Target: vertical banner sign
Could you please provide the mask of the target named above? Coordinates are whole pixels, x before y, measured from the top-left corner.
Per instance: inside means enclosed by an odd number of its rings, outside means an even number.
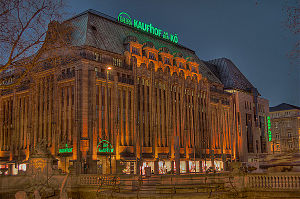
[[[167,32],[153,26],[151,23],[149,24],[144,23],[135,19],[131,19],[131,17],[125,12],[120,12],[118,16],[118,21],[129,26],[131,26],[137,29],[157,36],[170,41],[177,44],[178,42],[178,38],[177,34],[170,34]]]
[[[270,118],[271,117],[267,116],[267,121],[268,135],[268,140],[271,141],[272,140],[271,127],[271,123]]]

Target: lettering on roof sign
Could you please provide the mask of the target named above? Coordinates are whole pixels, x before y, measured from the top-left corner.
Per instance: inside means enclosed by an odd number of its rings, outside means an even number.
[[[118,16],[118,21],[122,23],[133,27],[139,30],[161,37],[174,43],[178,43],[178,38],[177,34],[170,34],[167,32],[155,27],[150,23],[151,24],[147,24],[135,19],[131,19],[131,17],[125,12],[121,12]]]

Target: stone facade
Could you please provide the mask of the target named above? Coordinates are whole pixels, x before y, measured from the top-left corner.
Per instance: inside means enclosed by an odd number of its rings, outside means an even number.
[[[254,94],[249,92],[245,92],[234,90],[233,95],[235,99],[236,119],[237,117],[236,125],[238,134],[236,144],[237,144],[239,160],[243,162],[255,162],[259,161],[259,158],[267,154],[270,150],[270,142],[268,141],[267,128],[267,117],[269,114],[268,108],[269,106],[268,100],[257,96],[257,103],[255,103]]]
[[[88,11],[71,19],[78,31],[74,33],[74,47],[64,51],[58,66],[53,66],[45,61],[22,85],[11,90],[2,90],[0,98],[0,157],[3,163],[9,161],[21,162],[27,160],[39,141],[44,142],[54,157],[58,159],[58,168],[68,172],[69,166],[73,166],[77,173],[135,173],[146,172],[145,167],[151,167],[150,172],[161,174],[172,172],[180,173],[199,172],[206,167],[213,166],[219,170],[226,166],[227,162],[237,159],[239,154],[243,154],[246,140],[243,124],[241,128],[242,135],[237,135],[237,112],[241,115],[239,121],[245,124],[244,98],[250,102],[252,98],[248,95],[226,92],[222,83],[195,54],[192,50],[137,31],[112,20]],[[261,152],[261,147],[257,148],[256,140],[261,144],[258,133],[253,136],[253,153]],[[267,101],[260,98],[258,104],[267,107]],[[264,116],[267,112],[263,107],[258,115]],[[258,129],[257,125],[252,122],[252,127]]]
[[[281,104],[274,107],[270,107],[271,128],[272,136],[272,142],[271,151],[276,153],[285,152],[299,152],[300,146],[299,147],[300,121],[300,108],[292,105],[286,104]]]
[[[258,162],[260,158],[263,158],[270,150],[270,143],[268,140],[267,118],[269,114],[269,103],[267,99],[262,98],[258,91],[247,79],[232,62],[230,59],[223,58],[212,60],[206,63],[213,73],[220,79],[224,86],[224,90],[232,94],[233,101],[234,125],[235,137],[236,139],[234,143],[239,161],[244,162]]]

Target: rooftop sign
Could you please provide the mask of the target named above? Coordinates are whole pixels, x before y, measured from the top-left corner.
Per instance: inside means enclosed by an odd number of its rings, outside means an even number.
[[[149,24],[144,23],[135,19],[131,19],[131,17],[125,12],[120,12],[118,16],[118,21],[125,24],[133,27],[137,29],[163,38],[177,44],[178,42],[178,38],[177,34],[170,34],[167,32],[153,26],[152,25],[151,23]]]

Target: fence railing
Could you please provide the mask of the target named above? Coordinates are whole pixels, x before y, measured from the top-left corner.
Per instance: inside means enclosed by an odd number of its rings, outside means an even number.
[[[269,189],[278,189],[287,190],[292,189],[292,190],[296,189],[299,190],[300,188],[300,173],[281,173],[275,174],[257,174],[249,175],[245,176],[246,184],[246,188],[253,188],[258,189],[256,188]]]

